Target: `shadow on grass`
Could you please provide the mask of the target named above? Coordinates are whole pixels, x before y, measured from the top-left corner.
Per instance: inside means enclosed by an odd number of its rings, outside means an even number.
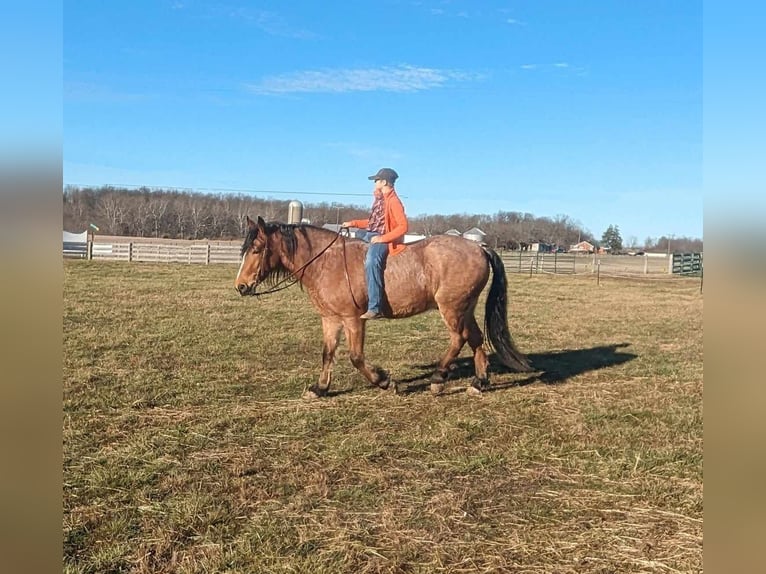
[[[532,374],[521,374],[523,378],[510,381],[494,381],[485,392],[527,385],[537,382],[548,384],[560,384],[577,375],[625,363],[636,358],[636,354],[619,350],[629,346],[628,342],[585,349],[575,349],[545,353],[531,354],[527,356],[536,373]],[[418,365],[414,367],[425,372],[421,374],[405,379],[398,379],[398,383],[409,385],[400,392],[407,394],[422,391],[430,387],[430,377],[437,367],[437,362],[425,365]],[[474,366],[473,357],[460,357],[453,362],[450,371],[449,381],[467,378],[472,379],[474,375]],[[490,379],[494,375],[515,372],[500,363],[494,353],[489,358],[489,369]]]

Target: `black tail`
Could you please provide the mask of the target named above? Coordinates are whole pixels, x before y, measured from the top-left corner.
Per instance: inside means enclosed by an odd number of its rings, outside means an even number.
[[[484,249],[493,271],[492,281],[487,298],[485,310],[484,331],[491,345],[501,362],[506,366],[519,372],[528,372],[533,370],[527,359],[516,347],[509,332],[507,318],[507,283],[505,270],[501,258],[492,250],[486,247]]]

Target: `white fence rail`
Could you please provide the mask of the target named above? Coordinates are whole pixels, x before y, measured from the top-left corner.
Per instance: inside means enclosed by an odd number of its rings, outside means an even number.
[[[63,258],[87,258],[88,254],[88,246],[87,242],[63,242]]]
[[[107,241],[90,242],[86,245],[64,245],[64,256],[108,261],[149,262],[195,264],[240,264],[240,242],[214,241],[209,242],[191,241],[154,241],[150,240],[118,241],[108,237]],[[643,257],[590,255],[584,256],[566,254],[518,252],[499,252],[507,273],[544,273],[567,274],[595,273],[621,275],[667,275],[673,273],[672,258],[660,257]]]
[[[235,244],[192,243],[188,244],[139,242],[114,242],[110,243],[92,243],[91,248],[91,259],[98,260],[113,260],[133,262],[152,262],[198,264],[212,264],[229,263],[238,264],[240,260],[240,246]]]

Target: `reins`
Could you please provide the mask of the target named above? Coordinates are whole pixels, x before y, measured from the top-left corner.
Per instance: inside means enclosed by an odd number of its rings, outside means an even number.
[[[343,255],[344,273],[347,283],[352,300],[355,306],[358,310],[362,310],[360,306],[357,302],[354,296],[353,290],[351,285],[347,265],[346,251],[345,238],[343,244]]]
[[[253,293],[256,297],[277,292],[288,288],[299,282],[301,278],[297,277],[298,274],[303,272],[309,265],[328,250],[341,236],[341,227],[331,242],[299,268],[277,283],[273,287],[266,291]],[[355,298],[351,286],[347,266],[345,247],[345,238],[343,241],[343,249],[344,271],[351,296],[355,306],[359,309],[361,308]],[[288,284],[284,285],[281,284],[289,282]]]

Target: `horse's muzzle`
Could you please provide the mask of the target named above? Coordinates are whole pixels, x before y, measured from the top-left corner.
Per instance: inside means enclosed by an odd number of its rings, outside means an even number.
[[[252,295],[255,289],[255,285],[249,285],[244,283],[240,284],[236,287],[238,292],[242,296]]]

